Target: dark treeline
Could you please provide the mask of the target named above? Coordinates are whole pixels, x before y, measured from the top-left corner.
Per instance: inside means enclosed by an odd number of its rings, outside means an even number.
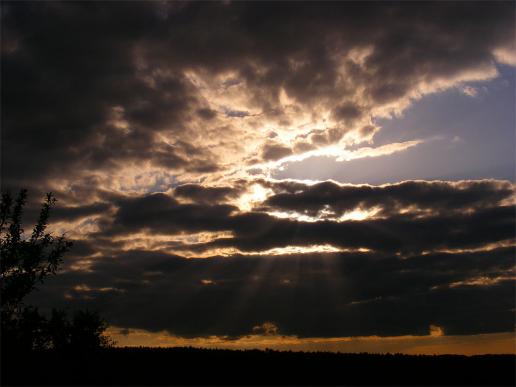
[[[316,353],[248,350],[244,351],[183,348],[107,348],[88,352],[66,353],[51,350],[35,351],[2,359],[2,385],[472,385],[515,385],[515,355],[457,356],[453,355],[441,356],[380,355],[364,354],[343,354],[323,352]]]

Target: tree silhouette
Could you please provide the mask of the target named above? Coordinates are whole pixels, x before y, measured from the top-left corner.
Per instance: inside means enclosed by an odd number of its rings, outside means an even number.
[[[96,312],[86,311],[76,311],[71,320],[68,319],[67,315],[64,311],[53,309],[51,317],[46,324],[46,330],[47,340],[51,348],[61,351],[84,351],[93,350],[97,348],[109,347],[113,344],[112,340],[105,336],[104,332],[107,327],[106,323]]]
[[[0,268],[2,317],[9,316],[19,312],[23,300],[35,287],[37,283],[41,283],[50,274],[55,274],[65,252],[73,245],[62,236],[56,238],[49,233],[45,233],[47,226],[51,208],[55,205],[56,201],[52,193],[48,193],[44,202],[37,222],[29,238],[24,238],[24,232],[21,219],[23,208],[26,202],[27,190],[21,190],[13,205],[13,199],[9,193],[3,193],[0,208]]]
[[[38,309],[24,304],[23,299],[50,275],[57,273],[59,266],[63,261],[62,257],[71,248],[72,243],[63,236],[56,237],[46,231],[51,210],[57,201],[52,193],[46,194],[38,220],[30,236],[25,236],[22,221],[22,213],[27,197],[27,190],[21,190],[15,200],[10,193],[2,193],[0,208],[0,270],[2,350],[11,352],[15,349],[21,351],[52,348],[58,350],[86,350],[108,346],[113,343],[103,334],[107,326],[104,320],[96,313],[88,311],[77,311],[70,322],[65,311],[53,310],[51,318],[47,319],[39,313]]]

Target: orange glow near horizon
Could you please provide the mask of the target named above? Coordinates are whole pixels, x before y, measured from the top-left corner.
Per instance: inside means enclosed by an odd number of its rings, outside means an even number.
[[[469,355],[490,354],[516,354],[516,338],[513,332],[454,336],[445,336],[443,328],[431,324],[429,328],[429,334],[425,336],[416,336],[412,335],[383,337],[377,336],[347,337],[315,338],[299,338],[295,336],[283,336],[278,333],[276,328],[264,330],[262,334],[256,334],[259,329],[254,329],[252,334],[235,339],[219,336],[200,337],[188,338],[174,336],[165,331],[154,332],[138,329],[124,330],[118,327],[110,327],[107,332],[110,337],[115,340],[119,347],[135,347],[139,346],[158,347],[181,347],[188,346],[201,348],[222,349],[263,349],[302,351],[321,351],[351,353],[367,352],[372,353],[393,353],[430,355],[455,354]]]

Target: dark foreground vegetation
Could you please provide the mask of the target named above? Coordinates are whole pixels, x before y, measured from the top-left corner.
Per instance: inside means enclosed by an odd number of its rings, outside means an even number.
[[[180,348],[161,349],[151,348],[108,348],[89,352],[34,351],[21,357],[13,356],[2,359],[2,385],[472,385],[515,385],[515,355],[458,356],[428,356],[310,353],[249,350],[245,351]]]

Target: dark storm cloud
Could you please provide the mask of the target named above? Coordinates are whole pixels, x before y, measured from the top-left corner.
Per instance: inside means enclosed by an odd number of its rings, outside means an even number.
[[[52,2],[36,4],[21,3],[5,5],[4,28],[12,33],[16,42],[16,48],[2,57],[3,83],[3,176],[9,181],[14,180],[28,185],[47,176],[65,176],[74,170],[77,178],[85,168],[98,169],[116,167],[114,163],[126,160],[148,160],[172,168],[185,167],[187,161],[171,149],[162,149],[164,144],[156,143],[154,132],[172,125],[174,131],[182,131],[182,120],[195,100],[184,81],[183,76],[172,70],[164,74],[152,73],[152,83],[146,81],[149,71],[136,68],[134,54],[135,42],[151,32],[155,16],[154,7],[144,3],[90,4]],[[113,109],[120,109],[121,114],[130,124],[127,132],[118,130],[111,124]]]
[[[91,205],[72,207],[56,207],[52,212],[52,220],[57,221],[63,220],[68,221],[82,218],[90,216],[105,214],[107,212],[112,208],[112,205],[108,203],[97,203]]]
[[[91,220],[92,217],[100,217],[108,215],[114,211],[115,207],[110,203],[94,203],[81,206],[65,206],[59,205],[54,207],[51,212],[50,221],[51,223],[58,222],[65,222],[86,221]],[[41,203],[37,203],[33,201],[24,211],[24,229],[27,230],[33,227],[39,217],[41,209]]]
[[[394,4],[347,4],[325,4],[318,6],[313,3],[291,4],[269,4],[247,3],[237,4],[225,12],[234,17],[229,28],[245,33],[222,49],[222,55],[230,56],[236,48],[242,52],[241,59],[251,58],[266,66],[265,72],[243,67],[241,73],[248,82],[257,86],[257,92],[262,98],[269,97],[265,104],[274,104],[274,93],[267,89],[282,84],[289,95],[306,102],[346,95],[352,95],[357,84],[366,87],[366,93],[376,100],[384,102],[401,97],[423,76],[429,78],[450,77],[456,75],[468,67],[491,63],[489,48],[509,42],[509,38],[505,34],[513,29],[513,21],[502,13],[509,10],[502,3],[493,8],[483,3],[473,7],[458,3],[451,3],[441,6],[429,3],[420,3],[417,7]],[[339,75],[336,68],[340,65],[335,56],[352,48],[368,46],[372,44],[374,54],[367,56],[364,69],[349,61],[346,62],[355,83],[336,87]],[[253,36],[253,52],[245,43],[248,36]],[[207,30],[214,31],[214,18],[207,22]],[[210,49],[216,46],[217,34],[210,38]]]
[[[338,120],[341,120],[346,122],[353,121],[361,117],[362,113],[361,109],[355,105],[351,103],[344,103],[336,108],[334,111],[334,114]]]
[[[225,222],[237,208],[226,204],[182,204],[169,195],[158,193],[141,197],[122,199],[117,203],[119,207],[114,217],[111,232],[118,233],[128,233],[140,230],[148,230],[162,234],[172,234],[184,232],[211,231],[218,231],[227,229]],[[109,233],[110,229],[106,229],[104,233]]]
[[[475,286],[466,284],[450,286],[480,276],[495,278],[506,275],[514,266],[514,248],[500,248],[490,252],[418,255],[403,259],[394,256],[370,253],[350,254],[307,254],[301,255],[187,259],[168,254],[134,250],[97,260],[91,272],[69,272],[52,279],[52,287],[44,288],[37,296],[43,304],[79,307],[99,308],[114,325],[155,331],[164,330],[183,336],[229,335],[238,336],[252,333],[252,329],[266,321],[274,322],[282,334],[310,337],[427,334],[430,324],[439,325],[449,335],[511,331],[514,325],[513,303],[514,281],[500,280],[489,285]],[[68,301],[62,294],[68,294]]]
[[[480,181],[447,182],[441,181],[408,181],[400,183],[380,186],[360,185],[343,185],[330,181],[323,182],[311,185],[288,181],[273,183],[264,182],[265,185],[273,189],[276,193],[265,201],[265,208],[292,211],[313,216],[321,215],[322,211],[330,212],[338,216],[357,208],[368,209],[380,206],[381,214],[397,213],[401,209],[411,207],[412,213],[418,215],[418,210],[430,210],[434,213],[445,213],[497,206],[502,201],[510,198],[515,194],[514,186],[508,181]]]
[[[186,199],[199,203],[218,203],[237,196],[242,192],[242,189],[227,186],[221,187],[211,187],[198,184],[186,184],[175,188],[173,196]]]
[[[458,77],[465,71],[475,71],[492,65],[494,49],[509,45],[514,32],[511,3],[420,3],[416,6],[396,3],[266,3],[262,2],[210,3],[111,2],[103,3],[51,2],[27,3],[3,3],[2,75],[3,81],[3,177],[7,183],[31,185],[51,177],[78,177],[87,170],[110,171],[127,162],[149,162],[157,167],[204,173],[218,169],[217,160],[199,141],[192,145],[208,129],[188,129],[189,122],[197,117],[207,123],[215,118],[214,109],[208,106],[186,74],[190,69],[212,76],[230,71],[237,75],[224,82],[226,88],[244,85],[254,104],[268,117],[284,113],[278,102],[280,89],[307,108],[314,102],[327,106],[341,119],[357,119],[361,114],[355,105],[340,104],[340,99],[357,99],[356,90],[363,90],[362,97],[380,104],[396,101],[437,82]],[[156,135],[162,132],[182,141],[172,149]],[[247,111],[229,108],[225,114],[238,119],[251,115]],[[127,123],[127,130],[113,122],[113,110]],[[362,59],[353,60],[353,50],[370,50]],[[348,128],[343,128],[325,141],[337,141]],[[181,144],[190,144],[198,153],[196,158]],[[343,67],[347,76],[339,74]]]

